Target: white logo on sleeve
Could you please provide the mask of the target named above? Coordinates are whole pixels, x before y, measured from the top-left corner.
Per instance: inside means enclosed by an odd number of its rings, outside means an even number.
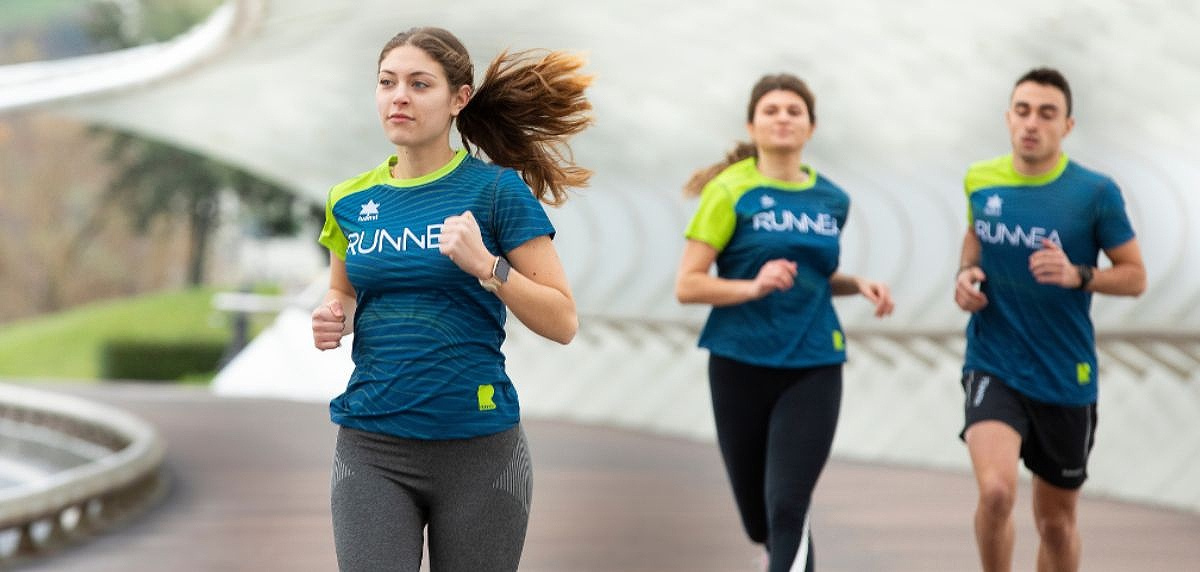
[[[1001,216],[1002,200],[998,195],[993,195],[987,198],[984,213],[987,216]]]
[[[374,221],[378,219],[379,213],[379,204],[375,203],[372,199],[361,206],[360,214],[358,220],[360,222]]]
[[[762,208],[767,209],[772,208],[776,205],[776,201],[769,195],[764,194],[760,200]]]

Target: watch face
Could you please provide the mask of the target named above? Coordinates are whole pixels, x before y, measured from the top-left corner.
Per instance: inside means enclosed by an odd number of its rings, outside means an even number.
[[[498,257],[498,259],[494,271],[494,277],[501,283],[507,282],[511,267],[507,260],[503,257]]]

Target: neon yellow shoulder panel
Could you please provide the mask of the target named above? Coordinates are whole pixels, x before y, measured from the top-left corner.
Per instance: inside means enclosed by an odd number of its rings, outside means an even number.
[[[1057,179],[1067,168],[1069,160],[1066,154],[1062,153],[1059,160],[1054,169],[1044,174],[1033,176],[1024,175],[1016,171],[1013,165],[1013,157],[1011,153],[999,157],[974,163],[970,166],[964,179],[964,192],[969,197],[973,193],[981,189],[999,187],[1039,186],[1049,183]],[[973,222],[973,218],[968,200],[968,209],[967,216],[968,222]]]
[[[756,188],[767,187],[791,191],[802,191],[814,187],[817,182],[817,173],[809,166],[802,167],[809,175],[805,182],[797,183],[777,180],[765,177],[758,171],[755,158],[751,157],[732,164],[715,177],[702,189],[699,206],[685,232],[686,238],[706,243],[718,251],[722,251],[735,232],[737,220],[735,205],[744,194]]]
[[[460,148],[449,162],[436,170],[420,177],[409,179],[396,179],[391,176],[391,167],[395,165],[397,159],[396,155],[391,156],[380,165],[373,169],[335,185],[330,191],[325,208],[325,222],[318,241],[340,258],[344,260],[349,243],[334,215],[333,208],[339,201],[352,194],[382,185],[400,188],[419,186],[436,180],[450,173],[462,163],[467,156],[467,152]]]

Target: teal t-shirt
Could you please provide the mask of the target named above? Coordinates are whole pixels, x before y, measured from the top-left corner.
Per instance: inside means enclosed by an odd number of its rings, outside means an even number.
[[[964,368],[992,372],[1017,391],[1039,402],[1076,407],[1097,402],[1097,365],[1093,326],[1090,316],[1091,292],[1036,283],[1029,266],[1029,258],[1047,239],[1059,245],[1073,264],[1097,265],[1099,251],[1119,246],[1135,238],[1120,191],[1113,179],[1083,167],[1063,155],[1055,169],[1043,175],[1028,178],[1014,171],[1011,154],[971,165],[965,178],[969,222],[981,244],[980,265],[987,278],[980,287],[990,302],[984,309],[973,314],[966,329],[967,345]]]
[[[435,172],[416,179],[398,180],[389,175],[394,156],[373,170],[336,185],[330,192],[320,243],[345,260],[347,273],[357,295],[352,354],[355,367],[344,392],[331,401],[331,418],[337,424],[361,430],[415,439],[457,439],[493,434],[515,426],[519,420],[518,396],[505,370],[501,349],[507,312],[504,303],[437,250],[443,219],[470,210],[478,221],[484,243],[493,254],[506,253],[541,235],[553,236],[554,230],[540,203],[515,171],[486,163],[459,150],[453,160]]]
[[[758,171],[754,157],[730,165],[703,188],[698,209],[686,230],[685,237],[706,243],[718,251],[716,262],[718,277],[729,279],[753,279],[765,262],[782,257],[797,263],[798,271],[792,289],[773,292],[764,298],[740,304],[713,308],[701,334],[698,344],[716,355],[765,367],[798,368],[842,363],[846,360],[844,336],[832,302],[832,290],[829,280],[839,265],[840,239],[850,205],[849,196],[827,178],[819,175],[810,167],[803,167],[809,176],[804,183],[791,183],[767,178]]]

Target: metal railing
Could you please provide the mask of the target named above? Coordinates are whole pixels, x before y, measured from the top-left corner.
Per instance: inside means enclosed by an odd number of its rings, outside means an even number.
[[[0,420],[51,430],[112,451],[89,462],[49,474],[44,477],[0,489],[0,563],[21,559],[84,538],[135,514],[161,495],[164,486],[160,471],[165,452],[165,443],[156,430],[144,421],[117,409],[76,398],[0,383]]]

